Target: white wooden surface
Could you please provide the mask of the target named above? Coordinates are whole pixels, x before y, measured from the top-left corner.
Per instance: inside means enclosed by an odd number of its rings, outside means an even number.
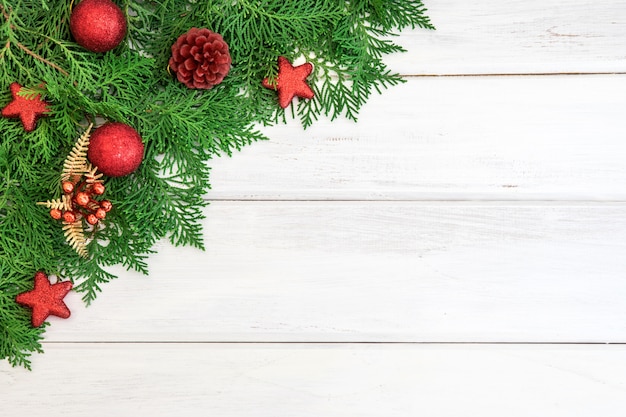
[[[132,410],[135,415],[304,416],[623,416],[626,411],[626,0],[589,1],[573,0],[482,1],[432,0],[426,2],[438,32],[409,31],[398,38],[410,53],[389,58],[392,67],[407,76],[407,83],[371,100],[357,125],[347,122],[321,123],[304,133],[296,124],[270,129],[271,142],[255,144],[235,156],[215,160],[205,228],[207,252],[161,246],[160,253],[151,259],[152,275],[144,277],[118,270],[123,277],[107,286],[95,304],[86,310],[75,293],[67,299],[73,314],[69,320],[51,319],[44,355],[34,357],[32,373],[0,363],[0,409],[2,415],[109,416]]]

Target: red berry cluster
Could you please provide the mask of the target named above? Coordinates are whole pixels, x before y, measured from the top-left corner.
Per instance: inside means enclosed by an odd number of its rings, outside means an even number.
[[[62,220],[67,223],[74,223],[84,217],[89,224],[95,225],[101,220],[105,218],[107,213],[112,209],[112,204],[109,200],[96,201],[93,197],[103,195],[105,191],[105,186],[100,182],[93,182],[91,183],[84,181],[78,184],[71,181],[63,181],[62,188],[64,193],[71,206],[71,210],[67,210],[63,211],[55,208],[50,211],[50,216],[56,220]]]

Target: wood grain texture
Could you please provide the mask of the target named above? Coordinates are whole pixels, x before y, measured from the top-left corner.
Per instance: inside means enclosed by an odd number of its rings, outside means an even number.
[[[626,348],[622,346],[555,346],[335,345],[174,345],[46,344],[46,356],[35,359],[36,373],[29,374],[8,369],[6,363],[0,363],[0,386],[11,387],[9,396],[5,388],[0,392],[3,412],[10,411],[10,415],[45,415],[49,417],[71,417],[125,415],[131,410],[134,415],[157,417],[210,415],[241,417],[251,416],[284,417],[300,416],[305,417],[385,416],[410,417],[425,415],[432,417],[478,416],[493,417],[532,417],[540,415],[555,417],[588,416],[621,417],[626,405]]]
[[[152,272],[149,278],[124,274],[123,279],[110,284],[95,304],[84,311],[76,295],[70,300],[74,316],[67,321],[56,320],[48,333],[48,341],[290,341],[547,342],[626,342],[626,218],[626,204],[577,204],[358,202],[214,202],[206,211],[206,252],[165,246],[150,261]]]
[[[626,137],[626,75],[588,76],[411,78],[406,84],[374,97],[364,110],[358,124],[346,121],[321,122],[305,132],[297,123],[268,130],[271,141],[255,144],[230,158],[219,158],[211,162],[213,190],[207,196],[212,199],[310,199],[521,200],[626,200],[626,170],[624,141]]]
[[[397,41],[411,52],[404,54],[397,54],[386,59],[392,69],[403,74],[434,74],[438,75],[461,74],[509,74],[626,72],[626,15],[626,0],[608,0],[600,1],[578,0],[565,1],[561,0],[485,0],[478,2],[470,2],[463,0],[432,0],[424,2],[437,31],[417,30],[403,34]]]
[[[322,121],[305,132],[295,123],[267,130],[271,141],[256,144],[231,157],[212,160],[212,185],[205,221],[206,253],[162,244],[150,261],[150,278],[117,269],[122,278],[107,285],[98,300],[86,310],[74,292],[67,299],[73,316],[65,321],[51,317],[44,354],[34,357],[32,373],[0,363],[0,409],[2,415],[99,416],[133,413],[139,416],[350,416],[622,417],[626,408],[626,149],[626,0],[526,0],[469,2],[460,0],[425,0],[437,32],[414,29],[394,39],[410,51],[387,58],[391,69],[407,75],[407,83],[372,98],[361,114],[359,123]]]

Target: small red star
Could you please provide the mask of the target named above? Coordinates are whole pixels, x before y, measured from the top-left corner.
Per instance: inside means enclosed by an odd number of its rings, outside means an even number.
[[[34,327],[38,327],[42,325],[49,315],[54,315],[63,318],[68,318],[71,312],[63,301],[63,299],[72,287],[72,283],[68,281],[61,282],[51,285],[46,274],[40,271],[35,274],[34,290],[19,294],[16,298],[17,303],[28,306],[32,308],[32,323]]]
[[[30,132],[34,130],[36,126],[36,122],[38,118],[49,111],[48,103],[41,99],[39,94],[32,98],[23,97],[18,94],[22,87],[20,84],[14,82],[10,85],[10,89],[13,99],[7,106],[3,108],[1,113],[4,117],[13,118],[17,118],[19,117],[26,131]]]
[[[275,85],[270,83],[268,78],[263,79],[263,86],[278,91],[279,105],[283,108],[288,107],[294,97],[297,96],[302,98],[311,99],[314,97],[314,92],[306,83],[306,79],[311,73],[313,69],[313,65],[308,63],[295,67],[284,57],[278,57],[279,70]]]

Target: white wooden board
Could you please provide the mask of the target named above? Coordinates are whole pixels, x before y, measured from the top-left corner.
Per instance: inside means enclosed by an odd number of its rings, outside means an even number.
[[[150,261],[151,277],[128,274],[108,286],[93,306],[84,311],[76,294],[72,299],[73,317],[69,320],[56,320],[48,335],[48,341],[274,341],[579,342],[626,342],[626,203],[606,204],[358,202],[213,202],[206,211],[206,252],[165,246]]]
[[[140,416],[422,416],[549,416],[622,417],[626,408],[626,204],[626,0],[486,0],[479,2],[431,0],[425,2],[438,31],[412,30],[395,39],[411,52],[388,57],[389,67],[407,76],[408,82],[371,99],[358,122],[322,122],[304,133],[297,124],[267,130],[273,140],[255,144],[232,157],[213,160],[211,204],[206,211],[206,253],[162,245],[151,261],[151,277],[127,273],[108,286],[92,307],[85,309],[75,293],[66,298],[73,314],[69,320],[52,319],[44,354],[33,357],[33,373],[0,362],[0,415],[103,416],[134,414]]]
[[[436,31],[418,30],[404,34],[395,40],[409,50],[410,54],[399,54],[386,59],[392,69],[404,74],[436,75],[459,74],[527,74],[550,73],[603,73],[626,72],[626,0],[604,0],[600,1],[580,0],[484,0],[477,2],[462,0],[424,0]]]
[[[405,85],[394,87],[381,96],[374,96],[363,111],[358,124],[343,120],[318,124],[305,132],[297,123],[266,130],[272,140],[255,144],[232,156],[215,159],[211,164],[213,189],[207,196],[212,199],[322,199],[515,200],[626,200],[626,194],[626,75],[587,76],[410,78]]]
[[[5,363],[0,363],[0,397],[3,415],[25,415],[55,417],[108,417],[114,415],[158,416],[283,417],[338,417],[353,416],[436,417],[481,416],[532,417],[540,416],[561,417],[584,416],[622,417],[626,406],[626,346],[608,346],[376,345],[268,345],[144,344],[140,345],[82,344],[46,344],[46,357],[36,358],[37,371],[32,374],[10,370]]]

